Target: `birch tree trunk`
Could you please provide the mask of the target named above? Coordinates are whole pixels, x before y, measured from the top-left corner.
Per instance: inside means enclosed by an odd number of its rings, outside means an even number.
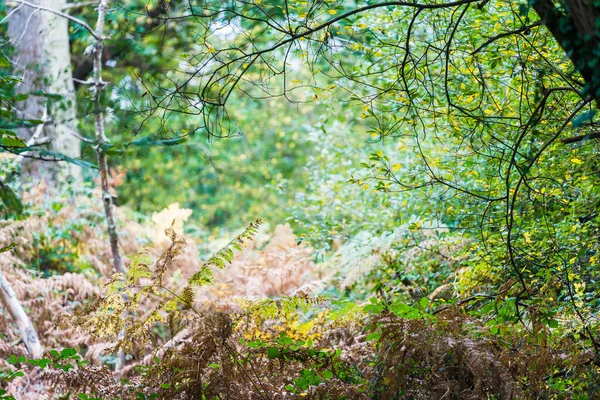
[[[8,30],[11,44],[15,49],[15,57],[13,61],[17,68],[17,74],[23,78],[23,82],[17,88],[18,93],[28,93],[39,92],[60,95],[61,100],[49,99],[48,104],[48,111],[51,122],[44,127],[46,137],[50,138],[50,150],[74,158],[79,158],[81,154],[81,146],[77,129],[75,91],[72,76],[68,28],[68,19],[35,7],[36,6],[59,11],[65,6],[67,0],[29,0],[29,5],[19,2],[12,3],[14,8],[8,12],[14,11],[8,18]],[[76,186],[82,182],[81,168],[65,161],[57,162],[35,162],[29,162],[25,169],[28,174],[51,181],[53,185],[61,185],[72,179]],[[27,119],[40,119],[46,105],[46,98],[34,95],[16,105],[20,112],[19,118]],[[18,133],[20,137],[26,141],[31,137],[35,129],[20,128]]]
[[[18,327],[20,331],[22,339],[28,351],[32,358],[41,358],[43,354],[43,348],[39,340],[37,332],[22,307],[15,293],[5,276],[0,268],[0,299],[2,303],[6,308]]]

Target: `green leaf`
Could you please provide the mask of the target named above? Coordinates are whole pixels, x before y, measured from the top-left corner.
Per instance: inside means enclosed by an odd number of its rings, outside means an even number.
[[[10,187],[1,183],[0,184],[0,197],[5,206],[10,210],[15,212],[20,215],[23,211],[23,205],[21,201]]]
[[[298,379],[294,380],[294,382],[296,385],[297,386],[303,390],[304,390],[308,389],[309,383],[307,379]]]
[[[37,119],[23,119],[18,121],[22,126],[31,128],[42,124],[44,123],[44,121]]]
[[[51,360],[46,358],[42,358],[44,359],[31,359],[27,361],[28,363],[32,365],[37,366],[43,369],[47,367],[51,362]]]
[[[367,341],[375,340],[379,340],[381,337],[381,333],[376,332],[367,335],[366,338]]]
[[[385,308],[386,308],[384,304],[379,303],[377,299],[375,298],[369,298],[370,304],[367,305],[363,307],[363,311],[372,313],[377,314],[381,313]]]
[[[0,55],[0,67],[10,67],[11,65],[11,63],[2,55]]]
[[[27,147],[27,144],[21,139],[15,136],[5,136],[1,138],[1,143],[3,147],[14,148],[22,148]]]
[[[327,380],[333,378],[334,375],[333,372],[329,371],[330,370],[325,370],[323,373],[323,378]]]
[[[29,98],[29,94],[24,93],[22,94],[15,94],[13,97],[13,101],[19,102],[17,101],[23,101]]]
[[[68,358],[73,356],[77,354],[77,351],[73,348],[64,348],[60,353],[61,358]]]
[[[267,350],[267,354],[270,359],[273,359],[278,357],[280,353],[278,348],[276,347],[269,347]]]
[[[17,245],[14,243],[12,243],[4,247],[0,248],[0,253],[3,253],[9,251],[15,247]],[[0,336],[1,338],[1,334]]]
[[[83,160],[75,158],[70,157],[61,153],[45,150],[47,149],[29,148],[29,150],[34,150],[42,156],[53,157],[59,160],[65,161],[79,166],[83,168],[97,169],[97,166],[93,164]]]
[[[187,137],[182,137],[171,139],[156,139],[148,137],[140,139],[127,143],[126,146],[139,146],[143,147],[162,146],[172,146],[176,145],[181,144],[187,141]]]
[[[72,369],[76,368],[72,364],[68,363],[69,364],[66,364],[59,368],[61,369],[66,372],[67,372],[71,369]]]

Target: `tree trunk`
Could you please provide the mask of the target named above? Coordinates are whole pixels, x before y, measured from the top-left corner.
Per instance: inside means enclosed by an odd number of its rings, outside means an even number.
[[[100,175],[102,194],[110,244],[113,258],[113,267],[116,272],[125,273],[122,258],[120,252],[118,240],[118,233],[113,211],[113,198],[110,192],[110,188],[108,180],[108,166],[106,153],[105,149],[110,142],[105,133],[104,120],[104,114],[101,102],[101,95],[104,90],[105,83],[102,80],[102,58],[104,46],[104,36],[103,32],[105,20],[105,14],[108,7],[108,0],[100,0],[98,7],[98,16],[96,28],[96,43],[94,47],[93,79],[94,85],[95,117],[95,131],[97,146],[96,148],[98,156],[98,167]]]
[[[579,33],[584,39],[586,41],[593,43],[598,44],[598,40],[595,36],[596,30],[596,20],[598,16],[598,9],[592,4],[592,0],[566,0],[565,2],[572,19]]]
[[[597,70],[600,66],[600,60],[597,54],[599,47],[599,37],[596,22],[600,17],[600,7],[594,4],[593,0],[565,0],[566,7],[564,11],[554,4],[553,0],[536,0],[532,2],[532,6],[538,15],[571,60],[585,81],[588,90],[586,94],[591,96],[596,102],[597,106],[600,107],[600,75]]]
[[[32,358],[41,358],[43,354],[43,348],[39,340],[37,332],[23,309],[15,293],[5,276],[0,268],[0,299],[19,328],[23,342]]]
[[[36,6],[59,11],[65,6],[67,0],[31,0],[29,5],[19,2],[15,3],[16,11],[8,19],[8,30],[11,44],[15,49],[15,58],[13,62],[17,69],[16,73],[23,78],[23,82],[17,88],[18,93],[47,93],[61,96],[60,100],[33,95],[26,100],[16,105],[20,112],[19,118],[39,120],[47,103],[49,116],[52,122],[44,127],[46,137],[50,138],[50,150],[72,158],[79,158],[81,154],[81,146],[77,129],[75,93],[72,77],[68,31],[68,19],[34,7]],[[51,182],[53,186],[65,184],[69,179],[77,185],[82,183],[81,168],[65,161],[56,162],[29,162],[25,169],[29,174],[36,178],[40,177]],[[26,141],[31,137],[35,128],[19,128],[18,135]]]

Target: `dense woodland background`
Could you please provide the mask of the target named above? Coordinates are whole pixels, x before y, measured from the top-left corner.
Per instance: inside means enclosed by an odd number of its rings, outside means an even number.
[[[0,9],[0,399],[600,399],[600,176],[598,107],[600,103],[600,3],[594,0],[457,1],[283,0],[125,0],[121,1],[3,0]]]

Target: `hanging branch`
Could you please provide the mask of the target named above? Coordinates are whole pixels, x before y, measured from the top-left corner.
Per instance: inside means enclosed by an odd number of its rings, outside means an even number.
[[[109,142],[104,129],[104,114],[102,110],[101,98],[101,94],[104,89],[105,85],[101,78],[102,66],[102,56],[104,44],[104,40],[103,31],[108,0],[101,0],[98,5],[98,16],[95,34],[96,42],[92,50],[94,59],[93,68],[93,96],[95,104],[95,124],[96,148],[98,159],[98,166],[100,173],[102,196],[108,229],[107,227],[113,260],[113,267],[116,272],[123,273],[125,272],[122,259],[119,248],[117,228],[113,212],[113,202],[111,194],[109,190],[107,157],[105,149],[108,148]]]

